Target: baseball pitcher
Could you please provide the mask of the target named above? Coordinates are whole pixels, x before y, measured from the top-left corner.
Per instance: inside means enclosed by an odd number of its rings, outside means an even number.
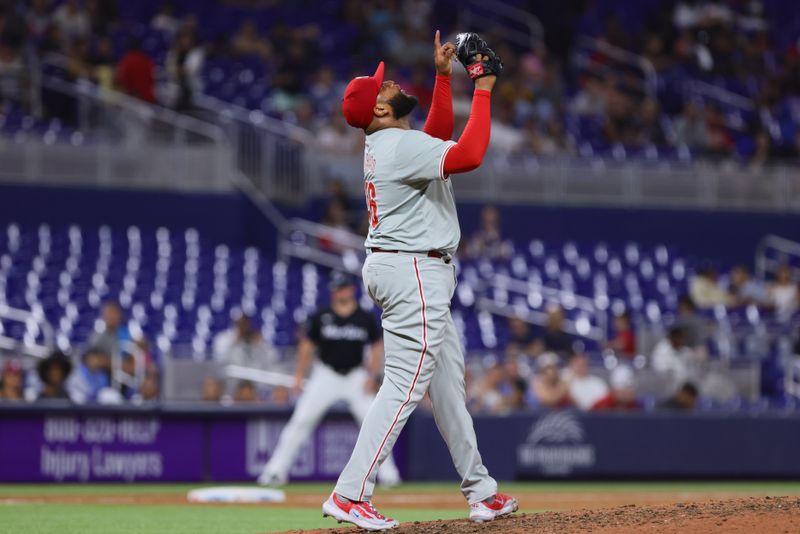
[[[384,66],[381,62],[373,76],[354,78],[345,89],[342,107],[348,125],[365,130],[364,184],[369,220],[369,234],[365,244],[368,254],[362,272],[367,292],[382,311],[385,352],[385,379],[363,422],[355,448],[329,499],[323,505],[323,514],[371,530],[386,530],[398,526],[398,522],[380,515],[371,504],[377,470],[388,455],[406,421],[426,392],[430,395],[437,427],[445,440],[462,481],[461,489],[470,506],[470,520],[486,521],[517,511],[517,500],[497,492],[497,485],[482,463],[470,415],[465,404],[465,363],[449,307],[456,284],[456,273],[451,261],[461,238],[450,175],[477,169],[483,158],[490,138],[490,95],[503,63],[479,36],[470,33],[458,35],[457,44],[441,44],[438,30],[434,42],[434,56],[437,73],[432,104],[423,131],[411,130],[408,117],[418,101],[414,96],[406,94],[396,82],[383,80]],[[453,56],[463,64],[475,85],[470,117],[458,142],[450,141],[454,124],[450,80]]]

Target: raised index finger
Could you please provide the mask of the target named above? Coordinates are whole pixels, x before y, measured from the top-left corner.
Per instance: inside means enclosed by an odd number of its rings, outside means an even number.
[[[434,41],[435,47],[437,50],[441,47],[440,40],[440,32],[438,29],[435,34],[435,39]]]

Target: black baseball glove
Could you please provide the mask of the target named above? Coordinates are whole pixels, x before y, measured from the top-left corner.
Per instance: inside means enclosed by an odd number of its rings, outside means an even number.
[[[465,68],[470,77],[474,80],[481,77],[489,75],[494,75],[499,76],[503,68],[503,64],[501,60],[482,38],[477,33],[459,33],[456,38],[456,55],[459,61]],[[479,53],[482,57],[479,62],[476,57]]]

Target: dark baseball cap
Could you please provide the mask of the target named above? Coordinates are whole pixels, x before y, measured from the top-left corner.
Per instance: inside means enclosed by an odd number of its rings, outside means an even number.
[[[342,111],[347,123],[351,126],[363,129],[367,129],[373,118],[373,111],[384,77],[384,63],[380,62],[373,76],[361,76],[350,81],[345,90],[342,102]]]
[[[346,287],[353,286],[355,285],[353,278],[349,275],[341,272],[336,271],[331,274],[328,288],[332,291]]]

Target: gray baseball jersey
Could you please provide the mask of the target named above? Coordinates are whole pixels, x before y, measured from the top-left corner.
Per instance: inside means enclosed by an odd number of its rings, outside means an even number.
[[[451,141],[443,141],[420,131],[389,128],[370,134],[366,139],[364,165],[365,187],[369,216],[369,231],[366,247],[415,252],[439,251],[452,256],[455,252],[460,240],[460,230],[452,186],[448,177],[444,176],[443,164],[447,152],[455,143]]]
[[[373,301],[382,309],[385,355],[384,381],[364,420],[350,460],[340,475],[335,490],[338,495],[357,501],[370,499],[373,493],[377,471],[387,458],[396,439],[412,412],[426,393],[430,396],[436,423],[449,449],[461,482],[461,491],[471,505],[495,494],[498,486],[482,463],[470,415],[466,407],[465,366],[458,335],[450,313],[450,305],[456,285],[455,266],[443,259],[426,256],[428,251],[436,250],[452,256],[458,244],[460,233],[451,183],[443,173],[443,161],[453,142],[439,140],[417,130],[385,129],[367,136],[365,151],[365,188],[371,228],[365,246],[401,252],[396,254],[375,252],[368,255],[362,270],[365,286]]]

